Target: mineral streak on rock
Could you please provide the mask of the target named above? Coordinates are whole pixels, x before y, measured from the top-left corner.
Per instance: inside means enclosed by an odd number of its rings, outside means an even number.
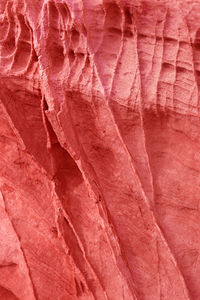
[[[200,300],[200,217],[199,213],[200,173],[200,0],[134,0],[0,0],[0,299],[7,300]]]

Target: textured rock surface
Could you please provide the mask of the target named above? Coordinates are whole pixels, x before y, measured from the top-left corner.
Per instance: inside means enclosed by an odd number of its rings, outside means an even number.
[[[175,1],[135,0],[0,0],[0,258],[0,299],[43,300],[200,300],[200,225],[199,206],[200,184],[200,124],[199,120],[200,62],[200,1],[179,0]]]

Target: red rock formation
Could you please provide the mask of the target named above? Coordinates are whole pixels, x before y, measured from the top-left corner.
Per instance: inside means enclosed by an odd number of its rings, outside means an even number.
[[[175,1],[155,0],[0,0],[0,218],[0,299],[43,300],[200,300],[200,227],[199,206],[200,184],[200,124],[199,120],[200,62],[200,1],[180,0]]]

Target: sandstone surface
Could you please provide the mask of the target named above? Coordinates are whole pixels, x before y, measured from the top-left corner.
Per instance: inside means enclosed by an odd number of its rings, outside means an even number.
[[[0,299],[5,300],[200,300],[200,100],[200,0],[194,0],[32,0],[0,0]]]

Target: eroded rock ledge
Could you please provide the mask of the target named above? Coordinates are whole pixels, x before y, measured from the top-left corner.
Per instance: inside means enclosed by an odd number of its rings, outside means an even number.
[[[200,122],[199,118],[200,56],[200,1],[179,0],[175,1],[135,0],[0,0],[0,238],[0,299],[5,300],[51,300],[200,300],[200,227],[199,206],[200,184]]]

